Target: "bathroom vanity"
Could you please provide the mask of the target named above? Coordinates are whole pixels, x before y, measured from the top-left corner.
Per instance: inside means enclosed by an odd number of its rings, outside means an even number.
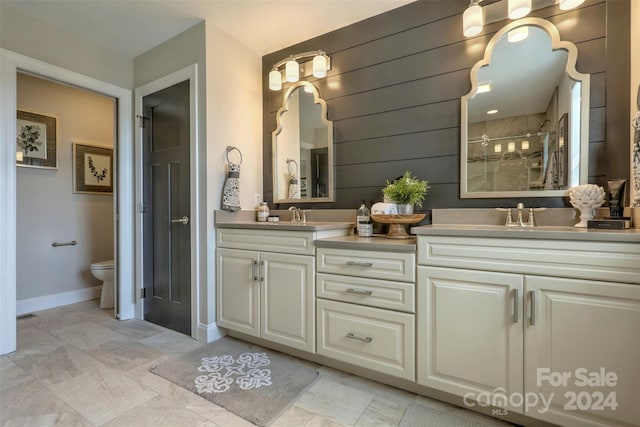
[[[217,292],[218,324],[229,329],[229,333],[301,357],[362,375],[422,394],[529,425],[541,421],[566,425],[639,425],[640,409],[636,403],[640,388],[640,230],[614,231],[577,230],[572,227],[509,228],[493,225],[435,225],[414,227],[412,239],[361,238],[352,234],[353,223],[335,222],[261,224],[251,221],[217,222]]]

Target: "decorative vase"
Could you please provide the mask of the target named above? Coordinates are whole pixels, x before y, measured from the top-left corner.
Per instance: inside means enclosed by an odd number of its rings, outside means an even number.
[[[601,206],[604,203],[605,195],[603,188],[593,184],[584,184],[582,185],[575,186],[569,189],[569,199],[572,206],[580,211],[580,221],[573,227],[583,228],[587,228],[589,220],[593,219],[594,215],[594,209]]]
[[[414,205],[412,204],[397,204],[397,208],[399,216],[400,215],[412,215],[413,213]]]

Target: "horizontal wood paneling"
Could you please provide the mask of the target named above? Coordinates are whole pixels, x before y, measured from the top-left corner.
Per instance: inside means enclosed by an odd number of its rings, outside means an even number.
[[[290,47],[263,57],[264,79],[264,197],[271,201],[271,133],[275,128],[275,113],[282,103],[282,91],[274,92],[267,90],[267,76],[272,64],[291,54],[321,48],[332,56],[332,68],[325,79],[312,80],[328,104],[328,117],[334,122],[336,203],[315,205],[319,208],[355,208],[363,197],[370,203],[381,200],[381,189],[387,179],[393,179],[408,169],[431,185],[424,208],[512,206],[520,200],[506,199],[459,199],[460,98],[470,90],[469,74],[472,66],[483,57],[485,48],[492,36],[509,21],[487,24],[481,34],[468,40],[462,36],[462,13],[468,5],[468,0],[429,0],[419,1]],[[607,160],[608,144],[627,144],[629,141],[607,141],[608,87],[614,81],[608,72],[607,53],[608,32],[617,31],[611,22],[607,31],[607,0],[587,0],[580,8],[565,12],[554,6],[535,11],[530,15],[547,19],[557,26],[561,39],[571,41],[578,47],[578,71],[591,74],[590,101],[590,143],[589,178],[592,183],[605,181],[611,167]],[[553,207],[568,205],[564,198],[527,198],[526,204]]]

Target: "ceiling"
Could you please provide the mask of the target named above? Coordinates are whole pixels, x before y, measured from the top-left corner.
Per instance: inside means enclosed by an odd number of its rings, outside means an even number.
[[[261,56],[406,4],[415,0],[0,0],[2,7],[9,7],[61,28],[128,57],[136,57],[205,19],[233,37]]]

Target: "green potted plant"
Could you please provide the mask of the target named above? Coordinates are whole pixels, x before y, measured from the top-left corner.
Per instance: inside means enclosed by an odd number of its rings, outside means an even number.
[[[398,214],[412,214],[414,205],[422,208],[422,202],[429,188],[428,181],[419,179],[411,175],[411,171],[406,171],[404,175],[392,181],[387,180],[386,186],[382,191],[385,198],[392,201],[398,205]]]

